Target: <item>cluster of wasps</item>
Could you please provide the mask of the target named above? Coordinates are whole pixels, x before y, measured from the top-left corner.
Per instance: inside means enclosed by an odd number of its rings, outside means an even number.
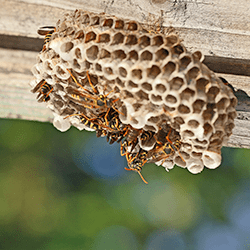
[[[72,80],[78,88],[70,87],[70,91],[67,92],[70,99],[72,100],[84,108],[88,112],[82,113],[84,112],[73,113],[63,118],[66,119],[73,116],[78,118],[80,122],[87,127],[95,130],[97,137],[106,136],[107,140],[110,144],[117,142],[121,145],[120,151],[122,156],[126,156],[128,167],[126,170],[131,170],[137,172],[145,183],[148,183],[141,174],[142,167],[148,162],[161,162],[162,165],[170,156],[178,153],[182,160],[185,162],[179,151],[181,146],[180,135],[167,124],[167,123],[162,126],[158,132],[148,131],[141,129],[134,129],[131,125],[122,123],[119,118],[119,114],[123,114],[116,107],[118,99],[109,98],[110,94],[113,90],[106,94],[100,94],[98,90],[92,82],[91,77],[87,70],[85,79],[88,81],[89,89],[83,86],[76,78],[73,71],[67,69]],[[50,94],[54,91],[53,87],[44,80],[42,80],[36,85],[32,91],[34,93],[38,93],[37,98],[39,102],[48,102],[50,99]],[[47,26],[39,29],[37,34],[45,35],[45,38],[42,52],[46,50],[51,36],[55,30],[55,27]],[[148,141],[153,141],[152,146],[149,150],[142,149],[141,145]]]

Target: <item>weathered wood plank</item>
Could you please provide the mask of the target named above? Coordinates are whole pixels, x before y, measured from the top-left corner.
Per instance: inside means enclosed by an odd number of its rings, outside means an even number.
[[[96,12],[104,12],[127,18],[134,19],[140,22],[155,25],[161,24],[165,27],[172,26],[180,35],[180,37],[184,39],[186,47],[191,50],[201,50],[203,54],[208,55],[222,57],[244,59],[248,60],[250,57],[250,50],[246,49],[250,47],[250,24],[248,21],[250,18],[250,1],[246,0],[239,1],[217,0],[148,0],[143,1],[139,0],[126,0],[122,1],[116,0],[103,1],[95,0],[90,1],[86,0],[77,0],[63,1],[57,0],[45,1],[23,0],[24,1],[12,0],[6,1],[0,0],[1,7],[0,12],[1,19],[0,24],[0,34],[19,35],[35,38],[39,37],[36,32],[38,27],[46,25],[54,25],[59,18],[66,12],[78,8]]]
[[[14,50],[0,49],[0,117],[5,118],[16,118],[40,121],[52,121],[52,114],[46,107],[45,103],[37,103],[36,99],[36,95],[31,93],[29,83],[33,78],[30,70],[35,63],[37,52],[22,51]],[[249,111],[250,103],[250,84],[249,86],[250,77],[224,74],[217,74],[228,80],[236,89],[236,94],[239,100],[239,105],[237,106],[238,116],[236,122],[236,126],[233,132],[234,134],[229,141],[228,146],[235,147],[243,147],[250,148],[250,109]],[[242,87],[245,91],[240,90]]]

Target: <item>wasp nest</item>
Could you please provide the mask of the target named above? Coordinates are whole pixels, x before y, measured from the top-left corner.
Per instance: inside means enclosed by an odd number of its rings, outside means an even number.
[[[47,101],[49,107],[55,115],[54,126],[63,131],[73,125],[80,129],[96,130],[98,136],[107,136],[110,141],[121,141],[122,147],[121,151],[126,155],[129,165],[141,166],[148,161],[163,165],[167,169],[173,168],[174,164],[185,167],[192,173],[199,173],[204,167],[215,168],[221,164],[221,146],[226,143],[234,128],[235,108],[237,100],[231,89],[227,86],[201,62],[202,57],[200,52],[192,53],[188,52],[181,42],[176,34],[165,35],[145,30],[139,23],[104,14],[96,14],[81,10],[77,10],[71,14],[67,14],[59,20],[55,28],[47,33],[43,50],[38,56],[38,61],[32,70],[36,78],[32,83],[33,92],[39,92],[39,101]]]

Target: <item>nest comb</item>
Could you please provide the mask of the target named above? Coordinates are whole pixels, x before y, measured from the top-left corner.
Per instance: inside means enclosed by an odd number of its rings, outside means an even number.
[[[100,109],[95,106],[89,107],[82,105],[82,100],[72,97],[82,90],[81,85],[88,93],[96,89],[96,95],[107,95],[117,113],[119,123],[135,131],[139,131],[137,145],[130,151],[130,158],[136,158],[143,150],[147,152],[147,160],[170,169],[176,164],[187,169],[193,173],[201,172],[204,166],[214,169],[221,164],[221,147],[226,144],[234,126],[237,100],[232,91],[228,86],[202,63],[203,58],[200,52],[189,53],[175,33],[166,35],[145,30],[138,22],[119,18],[105,14],[97,14],[81,10],[66,15],[58,21],[54,30],[46,36],[44,48],[38,55],[36,65],[32,68],[35,79],[31,83],[34,92],[39,92],[40,100],[47,101],[47,105],[52,111],[54,115],[54,126],[61,131],[67,130],[72,125],[79,129],[96,130],[87,126],[78,117],[71,114],[84,114],[88,117],[98,117],[108,110],[106,106]],[[166,138],[169,139],[167,143],[175,142],[178,147],[163,161],[158,157],[154,157],[155,152],[159,153],[160,145],[166,145]],[[142,140],[140,136],[148,131],[154,134],[147,140]],[[90,79],[92,86],[88,83]],[[67,119],[63,119],[70,115]]]

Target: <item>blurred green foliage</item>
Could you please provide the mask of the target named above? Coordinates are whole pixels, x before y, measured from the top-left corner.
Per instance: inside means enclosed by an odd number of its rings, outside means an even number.
[[[188,238],[197,225],[205,220],[229,221],[225,209],[225,205],[229,199],[238,193],[242,185],[249,182],[250,174],[250,157],[249,150],[241,149],[223,148],[223,163],[218,169],[214,170],[205,169],[201,174],[193,175],[185,169],[176,167],[168,173],[164,168],[148,163],[143,169],[143,175],[149,184],[144,184],[136,173],[126,172],[114,179],[106,178],[95,178],[77,167],[72,158],[72,152],[77,142],[86,145],[95,137],[95,133],[77,130],[73,128],[64,133],[59,132],[51,124],[45,123],[1,119],[0,124],[0,236],[0,249],[12,250],[28,249],[63,249],[144,249],[147,238],[156,229],[166,230],[168,229],[181,231]],[[123,160],[118,168],[125,167]],[[102,156],[97,154],[94,149],[93,155]]]

